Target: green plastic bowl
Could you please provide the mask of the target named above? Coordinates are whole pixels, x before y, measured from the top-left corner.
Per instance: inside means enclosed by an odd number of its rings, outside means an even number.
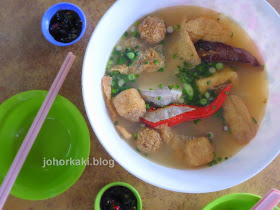
[[[74,165],[69,162],[66,166],[66,160],[75,159],[88,159],[90,150],[90,138],[87,125],[83,117],[77,108],[68,100],[61,96],[57,96],[52,107],[32,148],[12,189],[11,194],[19,198],[30,200],[41,200],[50,198],[58,195],[70,188],[78,179],[85,169],[86,165]],[[5,176],[41,105],[47,95],[47,91],[34,90],[20,93],[10,98],[0,105],[0,183],[2,183]],[[50,159],[65,160],[65,165],[62,160],[60,165],[44,166],[44,157],[46,160]]]
[[[137,200],[137,210],[142,210],[142,201],[140,196],[138,192],[135,188],[128,184],[123,182],[114,182],[105,186],[101,189],[97,195],[96,199],[95,200],[94,209],[97,210],[101,210],[100,207],[101,198],[104,192],[108,189],[114,186],[123,186],[131,190],[134,194]]]
[[[216,199],[204,207],[203,210],[250,210],[261,198],[260,196],[252,194],[246,193],[236,193],[232,194],[229,194]],[[279,210],[279,208],[275,207],[274,210]]]

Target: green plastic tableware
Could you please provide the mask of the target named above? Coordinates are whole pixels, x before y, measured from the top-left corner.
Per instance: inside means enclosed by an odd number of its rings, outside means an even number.
[[[216,199],[203,208],[203,210],[250,210],[261,198],[260,196],[252,194],[246,193],[232,193],[234,194],[229,194]],[[274,210],[279,210],[279,208],[275,207]]]
[[[88,159],[90,150],[90,139],[88,127],[82,115],[76,107],[68,100],[61,96],[57,96],[51,109],[27,158],[11,191],[11,194],[19,198],[30,200],[42,200],[56,196],[64,192],[76,182],[83,172],[86,166],[82,161]],[[35,90],[20,93],[10,98],[0,105],[0,182],[1,184],[15,156],[33,121],[47,94],[47,91]],[[55,165],[51,165],[50,161],[44,162],[51,158]]]
[[[104,192],[108,189],[114,186],[123,186],[127,188],[133,192],[137,200],[137,210],[142,210],[142,201],[140,196],[137,190],[132,186],[126,183],[122,182],[113,182],[109,184],[108,184],[101,189],[97,195],[95,200],[94,209],[97,210],[101,210],[100,207],[101,198]]]

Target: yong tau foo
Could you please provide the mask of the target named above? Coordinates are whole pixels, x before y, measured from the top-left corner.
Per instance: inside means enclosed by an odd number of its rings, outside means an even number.
[[[129,27],[116,44],[107,63],[105,75],[102,81],[105,101],[113,123],[120,136],[141,154],[148,159],[164,166],[176,168],[190,168],[206,166],[211,166],[228,159],[249,143],[256,135],[261,121],[265,112],[268,90],[267,76],[262,58],[255,44],[241,27],[231,19],[213,11],[198,7],[187,6],[170,8],[157,11],[142,18]]]

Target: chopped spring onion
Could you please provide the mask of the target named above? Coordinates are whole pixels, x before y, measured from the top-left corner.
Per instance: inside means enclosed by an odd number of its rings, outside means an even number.
[[[148,104],[146,104],[146,109],[149,109],[150,107],[150,105]]]
[[[115,121],[114,125],[117,125],[118,123],[118,121]]]
[[[182,98],[180,98],[179,101],[179,103],[184,103],[184,99]]]
[[[135,54],[133,52],[129,52],[128,54],[127,52],[127,56],[129,59],[133,59],[135,56]]]
[[[126,31],[122,36],[122,38],[124,38],[128,36],[128,32]]]
[[[258,124],[257,120],[253,117],[252,118],[255,124]]]
[[[223,128],[223,130],[227,132],[229,129],[229,128],[226,124]]]
[[[131,32],[135,32],[136,30],[136,26],[132,26],[130,29]]]
[[[176,58],[178,57],[178,54],[175,54],[172,56],[174,60]]]
[[[158,62],[160,61],[156,60],[154,61],[155,65],[158,65],[160,63]]]
[[[115,94],[117,91],[115,88],[112,88],[112,94]]]
[[[210,94],[211,93],[207,92],[206,91],[205,96],[208,100],[210,98]]]
[[[214,74],[216,72],[216,68],[214,67],[210,67],[209,70],[210,73]]]
[[[137,140],[138,136],[138,133],[134,133],[134,140]]]
[[[131,81],[136,79],[135,75],[133,74],[129,74],[128,77],[129,81],[130,79]]]
[[[158,100],[161,100],[162,98],[162,96],[160,96],[159,95]]]
[[[208,163],[209,168],[210,167],[213,166],[213,162],[212,161]]]
[[[113,60],[109,60],[107,64],[111,65],[114,64]]]
[[[191,99],[192,99],[194,95],[194,91],[191,85],[187,83],[184,83],[184,88],[186,91],[186,92]]]
[[[122,47],[118,45],[116,48],[117,51],[121,51],[122,49]]]
[[[118,82],[118,86],[121,87],[123,86],[125,82],[124,79],[120,79]]]
[[[162,88],[162,84],[160,84],[158,85],[161,90]]]
[[[218,156],[217,155],[217,153],[215,152],[213,152],[214,157]]]
[[[168,26],[167,29],[168,34],[169,33],[173,33],[174,31],[174,30],[173,26]]]
[[[140,35],[140,33],[136,30],[131,34],[135,37],[139,37]]]
[[[144,128],[146,125],[145,124],[141,124],[140,127]]]
[[[206,105],[207,103],[207,99],[203,98],[200,100],[200,104],[202,105]]]
[[[201,120],[199,119],[193,121],[194,123],[195,124],[196,124]]]
[[[216,69],[219,70],[223,69],[224,68],[224,64],[219,62],[219,63],[216,64]]]
[[[161,68],[157,71],[159,72],[163,72],[164,70],[164,68]]]

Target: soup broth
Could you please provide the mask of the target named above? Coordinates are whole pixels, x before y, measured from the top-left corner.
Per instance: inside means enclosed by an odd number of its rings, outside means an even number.
[[[224,63],[238,74],[238,81],[233,84],[230,93],[238,96],[243,100],[255,121],[259,125],[264,116],[268,94],[268,84],[266,71],[248,64],[236,63]],[[198,137],[204,136],[209,137],[211,144],[214,149],[214,159],[210,165],[227,160],[241,150],[244,146],[237,143],[236,138],[231,131],[224,127],[223,121],[215,115],[210,116],[210,117],[196,121],[183,122],[171,128],[174,134]],[[232,32],[230,41],[226,44],[246,50],[256,57],[259,62],[264,63],[258,49],[255,44],[243,29],[234,21],[220,13],[205,8],[190,6],[182,6],[163,9],[148,15],[151,16],[156,16],[164,20],[167,26],[175,26],[180,25],[184,17],[190,20],[203,16],[206,16],[216,20],[224,27],[228,29]],[[179,79],[175,76],[178,72],[177,65],[182,65],[183,61],[180,59],[180,55],[177,56],[178,51],[176,43],[179,38],[179,27],[174,27],[174,33],[167,34],[162,45],[165,58],[165,67],[163,72],[142,72],[132,85],[134,87],[141,90],[156,89],[160,86],[173,86],[180,85],[179,89],[183,87]],[[129,140],[125,140],[129,144],[147,159],[164,166],[181,169],[191,167],[184,160],[182,151],[175,152],[168,144],[163,143],[158,151],[151,154],[147,154],[138,150],[136,144],[137,133],[143,124],[142,122],[137,122],[133,123],[118,115],[112,122],[126,129],[133,137]],[[116,46],[126,49],[125,41],[130,35],[120,38]],[[152,45],[142,41],[138,49],[142,50],[159,44]],[[127,31],[130,33],[135,30],[132,25]]]

